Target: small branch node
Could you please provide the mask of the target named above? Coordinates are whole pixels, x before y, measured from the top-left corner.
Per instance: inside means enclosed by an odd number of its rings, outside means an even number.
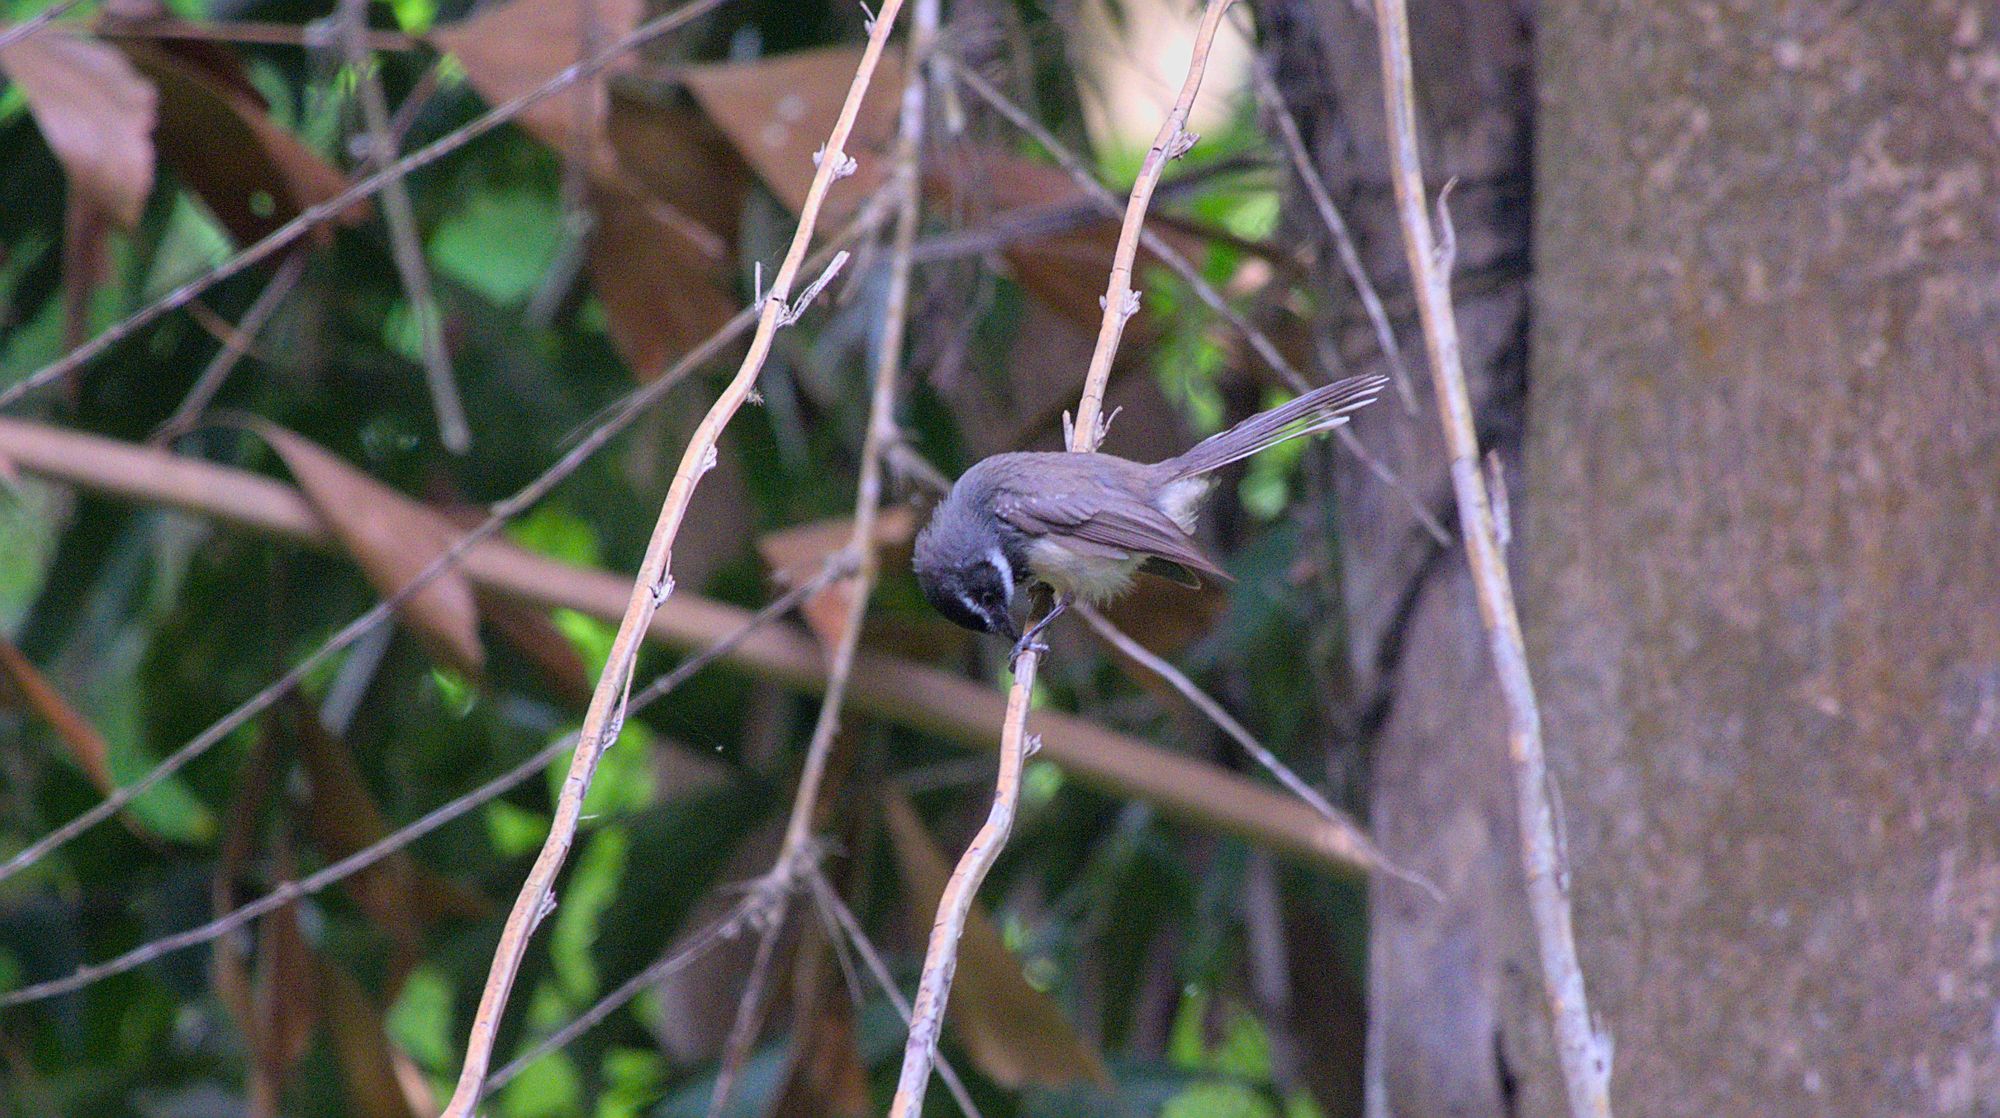
[[[1165,153],[1168,160],[1179,160],[1189,153],[1199,141],[1199,134],[1184,128],[1178,129],[1166,147]]]
[[[816,298],[837,275],[848,261],[850,254],[843,249],[835,255],[821,275],[812,282],[800,296],[781,312],[777,322],[778,327],[783,328],[798,321]]]
[[[1437,228],[1434,255],[1435,266],[1440,273],[1448,278],[1454,268],[1457,255],[1456,233],[1449,206],[1449,198],[1457,184],[1457,177],[1452,177],[1442,186],[1435,203],[1436,223]]]
[[[1032,758],[1040,752],[1043,746],[1042,736],[1038,734],[1030,734],[1025,739],[1023,749],[1024,758]]]
[[[1485,460],[1497,544],[1503,553],[1510,548],[1513,536],[1509,493],[1502,463],[1497,450],[1488,450]]]
[[[853,175],[858,169],[858,161],[853,157],[844,153],[836,152],[831,176],[835,181]],[[821,166],[827,155],[826,149],[822,147],[814,152],[812,159],[815,167]]]

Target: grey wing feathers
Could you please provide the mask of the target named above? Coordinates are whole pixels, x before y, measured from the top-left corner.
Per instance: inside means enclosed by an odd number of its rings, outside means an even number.
[[[1095,545],[1137,557],[1157,557],[1225,582],[1231,577],[1198,550],[1191,538],[1163,513],[1138,498],[1104,486],[1082,491],[1031,493],[1011,491],[999,495],[994,507],[997,514],[1031,537],[1048,535]]]

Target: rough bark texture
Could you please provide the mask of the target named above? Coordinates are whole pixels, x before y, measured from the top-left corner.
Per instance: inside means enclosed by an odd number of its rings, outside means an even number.
[[[1339,496],[1358,728],[1372,764],[1371,809],[1376,836],[1390,857],[1436,881],[1449,896],[1441,905],[1409,885],[1379,879],[1371,893],[1370,1014],[1384,1100],[1398,1118],[1551,1113],[1553,1056],[1537,1004],[1538,986],[1517,861],[1505,725],[1462,548],[1442,549],[1425,534],[1400,498],[1343,455]],[[1528,4],[1519,0],[1427,0],[1411,10],[1426,160],[1433,187],[1457,176],[1452,206],[1458,238],[1459,315],[1483,444],[1518,462],[1526,365],[1528,196],[1532,101]],[[1420,407],[1411,415],[1391,396],[1356,419],[1356,434],[1402,475],[1447,525],[1456,522],[1389,184],[1380,71],[1372,19],[1346,0],[1284,0],[1258,7],[1267,47],[1323,176],[1353,228],[1365,262],[1397,319]],[[1287,210],[1291,229],[1322,244],[1318,283],[1342,354],[1354,371],[1381,369],[1375,343],[1317,218],[1301,195]]]
[[[2000,325],[2000,16],[1989,0],[1830,4],[1543,0],[1539,23],[1542,130],[1525,602],[1556,772],[1565,793],[1580,937],[1594,1002],[1617,1040],[1614,1094],[1620,1116],[2000,1114],[2000,963]]]

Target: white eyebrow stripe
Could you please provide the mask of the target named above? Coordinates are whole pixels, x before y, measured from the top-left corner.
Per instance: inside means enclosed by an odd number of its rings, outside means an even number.
[[[986,557],[1001,576],[1006,600],[1010,605],[1015,589],[1015,582],[1011,564],[1001,548],[997,545],[988,549]]]

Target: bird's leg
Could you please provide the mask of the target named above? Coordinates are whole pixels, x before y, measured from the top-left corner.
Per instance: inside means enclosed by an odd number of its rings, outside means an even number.
[[[1010,672],[1022,654],[1031,650],[1039,654],[1048,651],[1047,646],[1038,639],[1050,623],[1069,608],[1071,601],[1070,595],[1064,594],[1055,597],[1049,611],[1026,631],[1015,645],[1009,659]]]

